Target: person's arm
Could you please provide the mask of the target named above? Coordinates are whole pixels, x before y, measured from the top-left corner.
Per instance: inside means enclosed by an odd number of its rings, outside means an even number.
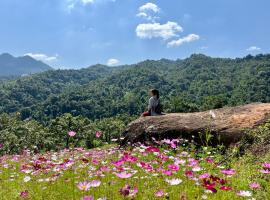
[[[151,112],[151,111],[154,106],[154,99],[152,98],[149,99],[148,111]]]

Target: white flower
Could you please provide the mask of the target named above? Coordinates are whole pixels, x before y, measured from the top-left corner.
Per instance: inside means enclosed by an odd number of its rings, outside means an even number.
[[[243,197],[251,197],[252,195],[253,194],[249,191],[242,190],[238,192],[237,195]]]
[[[172,180],[166,179],[166,182],[170,184],[171,185],[178,185],[183,182],[182,181],[181,179],[170,179]]]
[[[31,177],[27,176],[25,176],[23,180],[25,182],[29,182],[31,179]]]
[[[193,172],[198,172],[202,170],[202,168],[198,166],[194,167],[192,169]]]

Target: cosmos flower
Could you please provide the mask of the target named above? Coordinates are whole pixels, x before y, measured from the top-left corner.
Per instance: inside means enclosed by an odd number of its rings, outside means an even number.
[[[263,165],[262,165],[264,169],[270,169],[270,163],[263,163]]]
[[[27,176],[25,176],[23,180],[25,182],[29,182],[31,179],[31,177]]]
[[[102,136],[102,132],[101,131],[97,131],[96,134],[96,138],[100,138]]]
[[[203,173],[205,174],[201,174],[199,177],[199,179],[205,179],[210,177],[210,174],[208,173]]]
[[[90,186],[91,187],[95,187],[93,188],[98,187],[101,185],[101,181],[97,180],[94,180],[89,182]]]
[[[136,196],[136,195],[138,192],[138,188],[136,187],[135,186],[132,190],[131,185],[130,187],[127,183],[124,187],[119,190],[120,194],[126,197],[132,197]]]
[[[124,179],[129,178],[133,176],[133,174],[129,173],[128,173],[124,171],[125,172],[116,173],[116,177],[117,176],[120,178]]]
[[[166,179],[166,182],[170,184],[171,185],[178,185],[183,182],[181,181],[183,180],[176,178],[174,179]]]
[[[26,191],[21,191],[19,195],[20,197],[24,199],[25,198],[27,198],[29,194],[28,190],[24,190]]]
[[[251,189],[260,189],[261,187],[259,183],[253,182],[254,183],[250,183],[249,186]]]
[[[226,170],[221,170],[221,174],[222,173],[226,175],[234,175],[236,172],[236,170],[232,169],[224,169]]]
[[[90,196],[84,196],[84,197],[80,199],[82,200],[94,200],[94,197]]]
[[[90,189],[91,185],[91,183],[86,181],[82,182],[79,182],[77,186],[79,190],[84,191],[88,191]]]
[[[74,137],[76,134],[77,133],[73,131],[69,131],[71,132],[68,132],[68,134],[70,137]]]
[[[238,192],[237,191],[237,195],[243,197],[251,197],[252,195],[253,194],[249,191],[242,190]]]
[[[178,171],[179,169],[179,165],[174,164],[170,164],[169,163],[168,168],[173,171]]]
[[[157,197],[163,197],[165,194],[163,190],[160,190],[154,193],[156,194],[153,194]]]

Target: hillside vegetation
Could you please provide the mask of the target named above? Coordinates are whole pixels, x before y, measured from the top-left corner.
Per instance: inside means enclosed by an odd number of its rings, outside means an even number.
[[[90,119],[96,119],[115,116],[117,114],[122,114],[137,115],[144,110],[147,102],[149,88],[157,88],[160,90],[165,110],[169,112],[185,112],[203,110],[222,107],[228,105],[236,105],[254,102],[270,102],[270,55],[247,56],[243,58],[230,59],[220,58],[213,58],[198,54],[194,54],[189,58],[182,60],[173,61],[164,59],[157,61],[148,60],[137,64],[112,68],[99,65],[80,70],[63,70],[51,71],[27,77],[21,78],[14,81],[2,83],[0,86],[0,112],[12,113],[15,112],[20,112],[23,119],[31,117],[42,122],[58,117],[65,113],[70,113],[73,115],[81,115]]]

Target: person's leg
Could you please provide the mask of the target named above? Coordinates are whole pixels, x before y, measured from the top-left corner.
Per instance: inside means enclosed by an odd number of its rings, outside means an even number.
[[[144,117],[151,116],[149,112],[148,111],[141,114],[143,115],[140,116]]]

